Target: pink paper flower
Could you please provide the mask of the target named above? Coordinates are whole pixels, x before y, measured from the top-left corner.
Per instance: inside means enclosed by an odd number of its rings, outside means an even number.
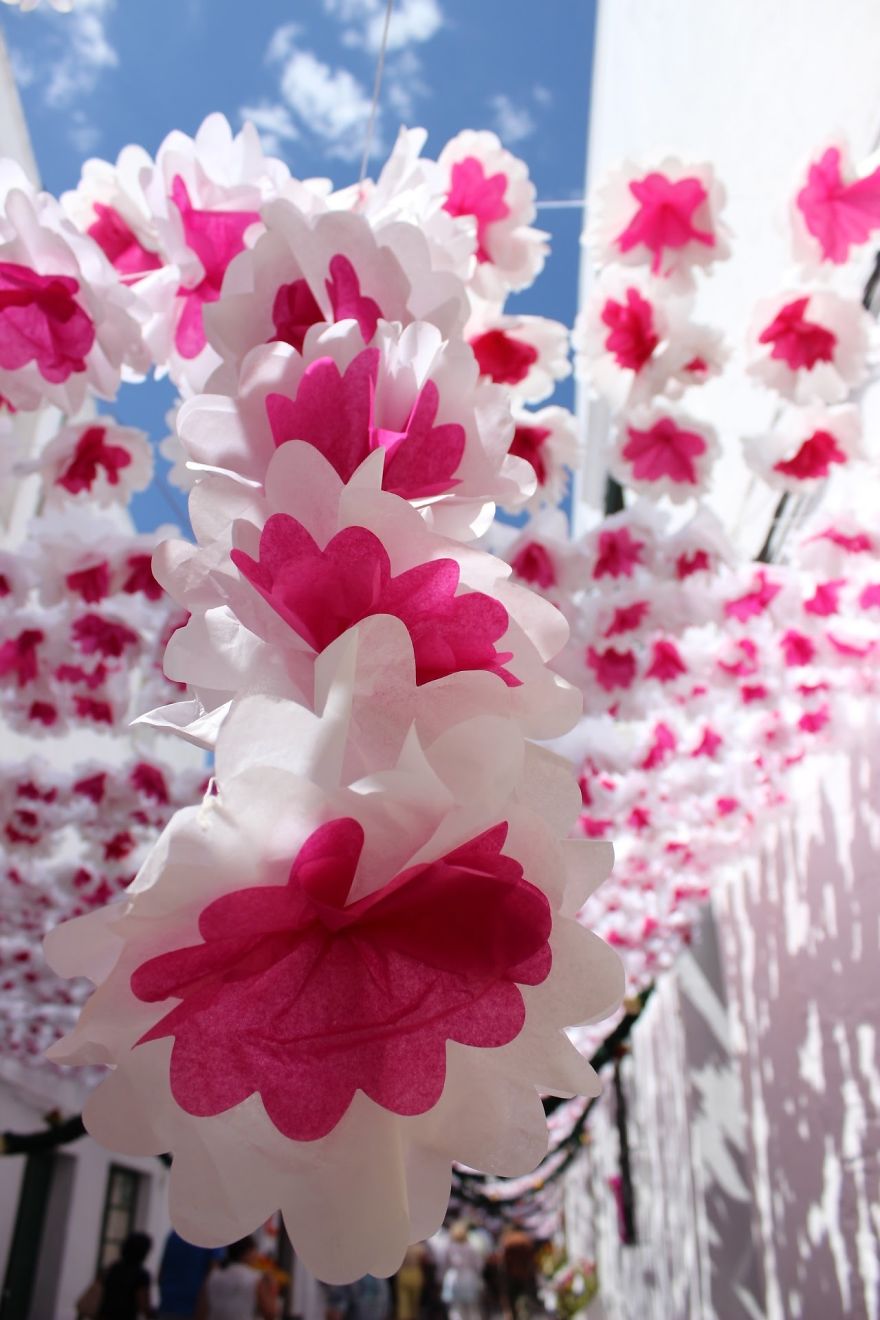
[[[543,266],[547,250],[547,234],[530,227],[535,215],[535,192],[524,163],[506,151],[493,133],[465,130],[448,142],[438,157],[439,170],[446,181],[444,211],[473,225],[475,266],[471,281],[474,291],[482,298],[501,299],[509,291],[524,288],[533,281]]]
[[[843,297],[829,289],[820,287],[789,291],[760,303],[756,309],[749,335],[749,372],[765,384],[798,403],[835,403],[843,401],[851,391],[864,381],[868,368],[868,352],[873,332],[873,323],[858,300]]]
[[[221,730],[215,765],[217,795],[175,817],[159,848],[121,902],[53,932],[47,953],[62,974],[89,972],[96,986],[88,1012],[52,1056],[72,1063],[100,1059],[115,1065],[86,1106],[85,1122],[106,1144],[173,1152],[171,1205],[177,1230],[205,1244],[240,1237],[280,1206],[298,1253],[318,1276],[337,1281],[393,1271],[411,1240],[426,1234],[445,1212],[452,1158],[512,1175],[532,1167],[547,1145],[546,1123],[536,1088],[597,1090],[595,1080],[562,1028],[611,1007],[622,988],[617,957],[566,914],[576,912],[610,860],[608,844],[556,841],[581,810],[566,771],[492,718],[454,727],[423,747],[399,718],[400,761],[365,794],[345,777],[328,747],[345,739],[345,682],[341,670],[331,682],[324,718],[266,696],[244,699]],[[203,1196],[208,1168],[237,1190],[234,1198]],[[467,1104],[475,1084],[491,1102],[492,1122]],[[331,1203],[339,1232],[328,1234],[320,1207]],[[492,783],[491,803],[478,786]],[[502,1107],[513,1122],[497,1124]],[[119,957],[105,958],[109,940]]]
[[[634,412],[621,428],[612,456],[611,470],[622,483],[656,499],[665,495],[677,503],[698,495],[705,489],[719,447],[713,427],[686,416],[663,410],[645,408]]]
[[[592,671],[599,686],[608,693],[618,688],[626,690],[631,687],[636,677],[637,665],[635,653],[630,650],[620,651],[610,646],[601,651],[593,647],[588,647],[586,655],[587,665]]]
[[[363,215],[329,212],[308,213],[286,197],[263,206],[264,233],[232,263],[224,294],[205,317],[210,341],[225,360],[238,369],[250,349],[273,340],[288,343],[300,353],[310,327],[354,318],[365,345],[372,341],[379,319],[407,324],[419,319],[436,325],[446,339],[460,333],[468,311],[463,284],[449,271],[436,269],[428,243],[416,225],[399,222],[374,227]]]
[[[454,559],[436,559],[392,577],[389,556],[379,539],[364,527],[349,527],[340,532],[321,550],[299,521],[279,512],[267,520],[260,535],[259,561],[233,548],[232,561],[279,615],[318,653],[358,622],[372,615],[391,615],[403,621],[414,647],[416,681],[419,685],[462,670],[483,670],[497,674],[511,687],[520,682],[505,666],[512,653],[500,653],[493,644],[508,631],[508,615],[501,603],[478,591],[457,596],[461,569]]]
[[[517,401],[537,403],[552,393],[558,381],[572,373],[568,355],[569,335],[567,328],[560,323],[542,317],[522,315],[518,316],[479,313],[471,318],[466,334],[477,361],[481,375],[498,384],[507,386]]]
[[[53,503],[71,497],[84,497],[101,505],[127,502],[135,492],[146,489],[154,474],[152,449],[145,432],[121,426],[107,416],[66,427],[44,449],[39,460],[49,498]]]
[[[579,454],[575,419],[568,410],[554,405],[533,412],[518,408],[514,410],[514,436],[508,453],[529,463],[534,470],[537,487],[535,493],[528,502],[533,509],[543,504],[557,505],[565,493],[569,471],[575,467]]]
[[[816,261],[843,265],[849,258],[851,249],[867,243],[880,226],[880,166],[867,173],[853,170],[847,151],[839,146],[831,146],[809,166],[806,182],[797,193],[794,212],[796,247]]]
[[[144,316],[133,295],[120,284],[113,269],[93,241],[78,234],[63,217],[59,205],[46,193],[36,193],[18,166],[7,160],[0,170],[0,395],[16,408],[33,409],[45,400],[72,414],[82,405],[89,388],[107,398],[115,396],[123,366],[141,370],[148,363],[140,329]]]
[[[839,470],[849,467],[861,456],[861,421],[858,408],[846,405],[838,408],[815,407],[788,410],[778,422],[772,435],[748,438],[745,445],[745,456],[748,462],[769,484],[791,491],[810,490]]]
[[[205,395],[191,400],[179,411],[178,426],[189,459],[261,480],[274,450],[291,441],[310,444],[324,455],[346,481],[370,455],[382,450],[385,460],[383,486],[429,509],[437,527],[465,537],[488,525],[493,499],[513,509],[535,489],[531,465],[507,453],[514,432],[507,399],[501,388],[480,380],[471,350],[459,341],[443,342],[436,327],[416,322],[402,329],[380,321],[372,347],[366,349],[356,322],[310,330],[299,355],[288,345],[276,344],[255,350],[247,359],[233,400]]]
[[[729,254],[726,231],[719,217],[725,194],[708,164],[690,165],[668,157],[655,169],[640,169],[630,164],[610,175],[599,189],[594,204],[593,241],[603,262],[619,261],[648,265],[654,276],[674,276],[680,284],[687,284],[694,266],[706,267]]]

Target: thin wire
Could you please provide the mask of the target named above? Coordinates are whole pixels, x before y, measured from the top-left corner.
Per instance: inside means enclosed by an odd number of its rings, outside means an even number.
[[[579,198],[569,199],[540,200],[535,203],[537,210],[548,209],[585,209],[588,200],[584,197]]]
[[[394,0],[387,0],[382,39],[378,55],[372,102],[368,123],[358,183],[362,184],[365,178],[372,144],[384,69],[384,64]]]

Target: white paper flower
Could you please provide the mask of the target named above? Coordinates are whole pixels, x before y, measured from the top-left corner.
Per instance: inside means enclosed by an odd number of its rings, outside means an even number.
[[[720,217],[726,194],[709,163],[690,163],[668,156],[654,168],[628,163],[610,173],[595,193],[593,204],[594,216],[589,232],[589,245],[598,264],[617,262],[649,266],[653,275],[673,278],[678,287],[689,287],[695,267],[706,268],[729,255],[728,232]]]
[[[548,248],[546,234],[530,227],[536,213],[534,185],[530,182],[526,164],[504,149],[496,135],[490,132],[465,130],[449,141],[440,153],[438,164],[446,177],[446,212],[469,222],[473,227],[476,264],[471,280],[475,294],[490,300],[503,298],[507,291],[521,289],[531,284],[543,267]]]
[[[437,325],[445,339],[460,334],[468,311],[464,287],[452,273],[433,269],[429,247],[417,226],[401,222],[386,225],[376,233],[364,216],[332,211],[309,215],[285,198],[265,204],[261,212],[267,230],[230,264],[220,300],[206,309],[205,318],[210,342],[227,361],[238,367],[250,348],[272,341],[289,342],[299,353],[311,325],[356,319],[365,344],[371,342],[380,319],[405,325],[419,319]]]
[[[536,508],[544,504],[557,505],[565,493],[569,471],[576,468],[580,455],[575,418],[568,410],[554,405],[534,411],[514,407],[514,436],[509,453],[529,462],[535,473],[537,488],[529,503],[529,507]]]
[[[221,372],[211,384],[237,391],[234,398],[207,393],[188,402],[178,415],[181,436],[190,460],[260,481],[277,446],[297,438],[318,448],[346,482],[377,447],[385,450],[384,487],[419,506],[441,533],[467,539],[483,530],[491,519],[493,500],[508,506],[519,506],[535,489],[530,465],[507,454],[514,428],[505,391],[479,378],[472,351],[462,341],[443,342],[436,327],[418,322],[402,328],[381,321],[368,349],[357,324],[348,320],[327,328],[315,326],[307,333],[301,355],[285,343],[253,350],[245,362],[237,385]]]
[[[635,409],[621,421],[610,459],[610,469],[621,483],[653,499],[666,496],[676,503],[699,496],[706,488],[719,447],[715,431],[710,425],[660,404]]]
[[[750,465],[771,485],[789,491],[810,491],[836,473],[848,469],[855,460],[863,456],[861,449],[862,426],[860,412],[855,406],[844,405],[836,408],[813,407],[787,410],[770,433],[745,441],[745,456]]]
[[[521,739],[508,722],[488,717],[453,727],[424,748],[399,724],[400,757],[393,769],[350,784],[341,773],[346,734],[344,664],[330,686],[322,718],[290,704],[256,696],[241,703],[221,731],[216,760],[217,795],[176,817],[122,902],[60,928],[46,942],[52,965],[63,975],[87,975],[98,987],[76,1029],[51,1052],[57,1061],[116,1065],[85,1107],[85,1124],[106,1146],[126,1152],[172,1151],[171,1220],[187,1239],[211,1246],[243,1236],[280,1206],[296,1249],[314,1273],[331,1282],[394,1272],[408,1244],[434,1232],[446,1213],[451,1159],[496,1173],[519,1174],[533,1166],[546,1147],[546,1124],[537,1091],[595,1093],[599,1085],[564,1034],[565,1026],[609,1012],[622,991],[618,958],[571,918],[609,867],[610,848],[560,842],[578,809],[578,794],[562,762]]]
[[[843,297],[830,289],[815,286],[788,290],[773,298],[762,301],[756,308],[749,334],[749,370],[758,380],[796,403],[838,403],[866,379],[873,328],[872,319],[856,299]]]
[[[160,581],[191,617],[172,637],[165,657],[165,673],[191,688],[200,701],[199,728],[204,727],[204,714],[246,691],[277,691],[311,707],[321,689],[319,674],[330,662],[319,658],[352,628],[364,631],[354,689],[370,692],[369,734],[417,686],[414,714],[420,733],[439,731],[452,720],[492,711],[516,720],[531,737],[547,738],[567,730],[578,716],[578,698],[550,675],[545,663],[563,647],[568,631],[563,619],[544,602],[506,581],[510,571],[504,562],[436,535],[408,503],[381,489],[382,457],[375,454],[346,485],[315,448],[297,443],[282,446],[269,465],[263,495],[225,476],[205,476],[194,490],[189,506],[198,547],[183,541],[166,542],[157,553],[154,567]],[[158,712],[162,723],[187,729],[187,710]]]
[[[72,498],[102,504],[127,504],[133,494],[146,489],[153,476],[153,455],[148,435],[138,429],[122,426],[108,416],[100,415],[86,422],[66,427],[43,450],[37,464],[43,475],[47,498],[55,504]]]
[[[500,314],[484,304],[478,304],[468,324],[466,336],[478,362],[481,375],[509,389],[513,398],[520,402],[539,403],[553,393],[557,382],[571,375],[568,329],[559,322],[537,316]]]
[[[0,394],[17,408],[34,409],[46,401],[71,414],[80,409],[89,389],[106,398],[114,398],[124,369],[143,372],[148,360],[142,337],[143,314],[133,294],[120,283],[114,270],[93,240],[78,233],[63,215],[58,203],[46,193],[37,193],[14,161],[0,161]]]
[[[792,201],[791,214],[795,255],[801,261],[814,266],[829,263],[840,266],[847,262],[853,248],[862,248],[880,228],[880,167],[875,154],[854,168],[847,143],[837,140],[811,160],[801,187]]]

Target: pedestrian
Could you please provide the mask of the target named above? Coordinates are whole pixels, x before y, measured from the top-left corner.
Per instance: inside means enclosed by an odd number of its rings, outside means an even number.
[[[119,1259],[103,1271],[77,1302],[77,1320],[145,1320],[153,1314],[150,1301],[150,1276],[143,1264],[152,1246],[152,1240],[145,1232],[130,1233],[121,1245]]]
[[[222,1248],[211,1249],[192,1245],[172,1229],[166,1240],[158,1275],[159,1297],[159,1309],[158,1320],[192,1320],[196,1316],[199,1298],[203,1284],[212,1267],[223,1258],[224,1252]]]
[[[514,1320],[521,1320],[537,1306],[537,1274],[535,1246],[532,1238],[521,1223],[515,1221],[501,1238],[501,1265],[502,1287],[506,1315]]]
[[[258,1256],[257,1242],[250,1236],[232,1244],[227,1250],[226,1258],[221,1267],[210,1272],[203,1286],[197,1316],[199,1320],[275,1320],[276,1310],[277,1288],[270,1275],[261,1273],[255,1262]]]
[[[392,1312],[392,1296],[390,1284],[387,1279],[366,1275],[350,1284],[344,1285],[331,1285],[327,1287],[327,1305],[326,1320],[390,1320]]]
[[[443,1299],[448,1308],[450,1320],[481,1320],[482,1272],[483,1262],[480,1254],[468,1239],[468,1224],[459,1221],[451,1228],[442,1293]]]
[[[419,1320],[425,1284],[426,1249],[421,1242],[408,1247],[401,1265],[395,1277],[396,1320]]]

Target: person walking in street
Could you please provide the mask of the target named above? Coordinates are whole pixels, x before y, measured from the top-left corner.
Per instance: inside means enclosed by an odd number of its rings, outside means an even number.
[[[219,1269],[212,1270],[203,1286],[196,1320],[275,1320],[276,1312],[277,1289],[269,1274],[261,1274],[254,1264],[258,1255],[257,1243],[253,1237],[247,1237],[228,1247],[225,1261]]]

